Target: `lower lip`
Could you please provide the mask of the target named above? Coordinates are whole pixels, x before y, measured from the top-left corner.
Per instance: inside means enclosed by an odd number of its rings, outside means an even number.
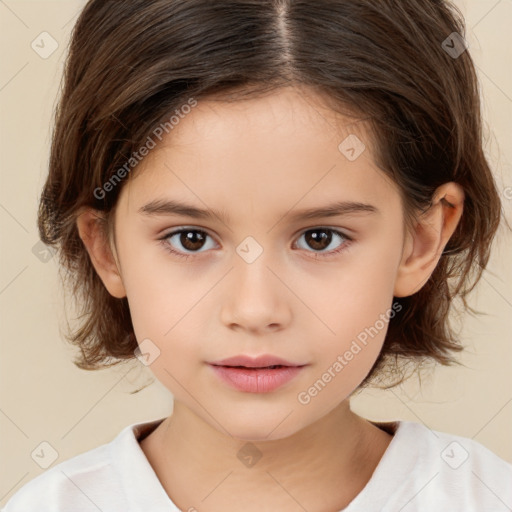
[[[273,369],[253,369],[245,368],[210,365],[219,377],[228,384],[240,391],[251,393],[266,393],[274,391],[290,381],[304,368],[300,366],[288,367],[281,367]]]

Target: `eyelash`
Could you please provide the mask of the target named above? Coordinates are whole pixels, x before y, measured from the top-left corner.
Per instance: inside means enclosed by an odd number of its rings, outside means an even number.
[[[333,233],[339,236],[343,239],[342,244],[336,249],[327,252],[323,252],[305,251],[310,252],[314,255],[314,259],[327,258],[338,254],[346,250],[350,246],[353,241],[353,239],[344,233],[332,228],[320,226],[318,227],[309,228],[301,232],[298,238],[311,231],[320,231],[322,230]],[[193,228],[181,228],[181,229],[170,232],[158,239],[161,243],[166,251],[175,256],[185,259],[185,260],[196,253],[184,253],[173,249],[168,240],[170,238],[175,235],[185,232],[198,232],[203,234],[212,238],[207,232],[201,229]],[[198,255],[201,252],[197,252]]]

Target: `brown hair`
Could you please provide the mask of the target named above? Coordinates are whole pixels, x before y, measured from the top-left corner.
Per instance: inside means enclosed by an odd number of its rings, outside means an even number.
[[[41,196],[38,222],[42,242],[59,248],[60,262],[71,282],[73,294],[80,309],[79,323],[66,337],[82,351],[75,364],[82,369],[98,369],[133,358],[137,346],[127,300],[110,296],[94,269],[76,228],[77,211],[90,206],[105,214],[105,228],[110,232],[112,215],[123,181],[105,191],[104,184],[113,180],[158,126],[189,101],[214,96],[236,100],[270,92],[281,86],[294,84],[309,87],[342,109],[349,108],[370,122],[376,136],[378,165],[400,186],[406,217],[428,208],[436,187],[453,180],[465,189],[464,214],[429,281],[411,297],[395,299],[403,308],[390,322],[382,352],[363,384],[376,375],[395,372],[407,362],[453,364],[453,352],[462,350],[447,319],[453,299],[458,296],[469,311],[465,296],[473,289],[488,261],[491,244],[500,221],[500,198],[483,151],[478,83],[470,54],[463,49],[464,23],[460,11],[443,0],[173,0],[89,0],[73,29],[55,122],[47,180]]]

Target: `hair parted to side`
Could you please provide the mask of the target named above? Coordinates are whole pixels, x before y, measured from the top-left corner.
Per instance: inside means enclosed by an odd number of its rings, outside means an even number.
[[[435,188],[452,180],[462,185],[465,193],[464,214],[429,281],[416,294],[406,298],[395,298],[403,309],[390,320],[383,350],[363,384],[378,376],[399,376],[388,388],[402,381],[401,368],[435,361],[445,365],[457,362],[452,353],[463,350],[447,320],[455,296],[472,312],[466,300],[487,264],[491,245],[502,215],[499,194],[483,150],[478,82],[471,58],[467,50],[455,59],[441,45],[454,31],[464,37],[464,22],[459,10],[444,0],[199,0],[89,0],[73,29],[54,126],[48,176],[40,200],[38,223],[41,241],[56,248],[80,311],[80,325],[68,333],[67,339],[81,349],[75,364],[82,369],[97,370],[133,358],[137,346],[127,300],[111,296],[96,273],[78,233],[76,221],[80,209],[91,206],[103,213],[105,232],[110,232],[116,202],[124,180],[107,192],[103,187],[147,140],[155,128],[188,102],[214,96],[235,101],[266,94],[282,86],[295,85],[311,88],[343,113],[347,108],[372,124],[379,167],[399,185],[407,219],[429,207]]]

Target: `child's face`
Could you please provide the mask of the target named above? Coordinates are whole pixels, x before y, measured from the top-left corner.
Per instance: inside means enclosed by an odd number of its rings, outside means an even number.
[[[149,154],[120,194],[115,217],[117,257],[137,339],[152,341],[142,352],[161,351],[150,367],[158,379],[174,394],[174,398],[214,428],[244,439],[273,439],[288,436],[320,419],[358,388],[380,352],[391,312],[396,277],[404,244],[403,211],[397,187],[375,166],[370,140],[361,124],[340,118],[294,90],[282,90],[266,98],[235,103],[199,102],[164,139],[165,145]],[[303,367],[291,371],[214,369],[212,363],[241,355],[252,357],[271,355]],[[225,218],[196,218],[183,215],[141,213],[141,209],[153,201],[173,201],[222,213]],[[355,202],[373,206],[374,211],[362,210],[338,216],[299,219],[294,214],[304,209],[322,208],[337,202]],[[189,255],[186,259],[170,253],[159,239],[183,227],[201,231],[167,238],[173,249]],[[352,137],[339,150],[338,145],[352,133],[367,147],[357,159],[353,158],[364,148]],[[262,387],[255,391],[257,379]]]

